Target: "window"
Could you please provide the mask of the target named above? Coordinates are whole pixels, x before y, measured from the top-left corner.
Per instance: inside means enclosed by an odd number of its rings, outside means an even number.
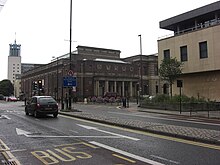
[[[143,68],[144,70],[144,75],[145,75],[149,74],[147,72],[147,67],[144,66]]]
[[[100,64],[98,64],[97,66],[97,70],[98,68],[99,70],[102,69],[102,65]]]
[[[207,58],[208,58],[208,52],[207,45],[207,41],[203,41],[205,42],[201,42],[199,43],[199,47],[200,59]]]
[[[158,64],[154,65],[154,74],[157,75],[158,75],[158,65],[156,65]]]
[[[164,50],[164,59],[170,59],[170,50],[168,49],[166,50]]]
[[[183,46],[181,47],[180,48],[180,52],[181,60],[182,62],[187,61],[188,61],[187,48],[187,46]]]
[[[110,64],[109,66],[108,64],[106,67],[107,70],[110,70],[111,68]]]

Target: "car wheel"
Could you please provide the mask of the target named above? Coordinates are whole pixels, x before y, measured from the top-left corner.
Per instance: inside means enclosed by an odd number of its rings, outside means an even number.
[[[54,113],[53,116],[55,119],[58,115],[58,113]]]
[[[39,115],[37,111],[35,109],[34,113],[34,117],[37,118],[39,117]]]

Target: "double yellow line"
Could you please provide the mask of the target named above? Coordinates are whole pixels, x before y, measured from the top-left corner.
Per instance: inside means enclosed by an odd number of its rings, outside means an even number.
[[[20,163],[14,156],[10,151],[10,149],[0,138],[0,154],[4,157],[5,161],[5,162],[10,163],[8,162],[13,162],[13,164],[18,165],[22,165]]]

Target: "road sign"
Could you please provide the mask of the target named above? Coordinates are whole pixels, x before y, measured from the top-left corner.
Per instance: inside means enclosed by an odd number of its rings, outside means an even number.
[[[65,76],[67,77],[63,77],[63,87],[76,87],[77,85],[77,80],[75,76]]]
[[[73,76],[74,74],[75,73],[71,70],[68,71],[68,76]]]

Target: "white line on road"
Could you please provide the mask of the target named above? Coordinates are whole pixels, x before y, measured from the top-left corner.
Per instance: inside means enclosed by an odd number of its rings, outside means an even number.
[[[26,137],[35,138],[104,138],[111,139],[109,138],[116,139],[120,138],[122,137],[114,136],[73,136],[69,135],[71,136],[68,135],[64,136],[66,135],[62,136],[50,135],[26,135]]]
[[[3,115],[1,116],[9,120],[12,119],[7,116],[7,115]]]
[[[170,163],[177,164],[181,164],[179,162],[171,160],[158,156],[154,155],[150,155],[150,156],[161,160],[166,161]]]
[[[109,112],[107,113],[118,114],[129,116],[134,116],[148,118],[160,119],[164,120],[175,121],[189,123],[200,124],[207,125],[220,126],[220,124],[210,123],[205,122],[193,121],[182,120],[174,119],[165,118],[152,116],[149,116],[141,114],[140,115],[138,114],[131,114],[116,112]]]
[[[112,138],[116,139],[117,138],[123,138],[125,137],[117,136],[79,136],[65,135],[61,136],[63,135],[59,136],[55,135],[34,135],[31,133],[18,128],[16,128],[17,135],[23,135],[30,138],[110,138],[108,139]]]
[[[140,140],[140,139],[127,136],[115,133],[107,131],[102,130],[95,127],[88,126],[84,125],[77,124],[77,125],[87,129],[94,130],[105,133],[120,137],[125,138],[136,141]]]
[[[90,141],[92,142],[88,142],[94,145],[97,145],[98,146],[114,152],[117,152],[118,153],[134,159],[147,163],[154,165],[164,165],[164,164],[148,159],[145,158],[137,155],[135,155],[131,153],[115,148],[111,147],[112,146],[108,146],[104,144],[102,144],[94,141]]]
[[[79,132],[73,130],[69,130],[72,132],[78,134]]]
[[[19,149],[17,150],[11,150],[12,153],[16,152],[20,152],[27,151],[27,149]]]

